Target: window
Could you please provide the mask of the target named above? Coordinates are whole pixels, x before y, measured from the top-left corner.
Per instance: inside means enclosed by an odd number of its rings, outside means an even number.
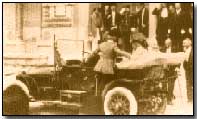
[[[73,16],[74,4],[62,3],[52,3],[54,4],[50,3],[51,4],[47,3],[43,3],[42,6],[42,27],[72,27],[73,23]]]

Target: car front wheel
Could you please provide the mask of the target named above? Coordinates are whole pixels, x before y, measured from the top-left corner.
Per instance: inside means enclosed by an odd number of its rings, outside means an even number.
[[[6,115],[28,115],[29,113],[29,99],[28,97],[20,87],[16,86],[12,86],[10,87],[6,90],[3,93],[3,114]]]
[[[122,87],[116,87],[108,91],[107,92],[104,98],[104,109],[105,115],[136,115],[137,113],[137,102],[135,98],[135,97],[131,91],[126,88]]]

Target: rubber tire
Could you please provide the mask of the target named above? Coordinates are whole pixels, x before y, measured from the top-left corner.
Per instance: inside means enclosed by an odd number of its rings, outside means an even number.
[[[165,111],[167,106],[167,97],[165,97],[161,100],[163,100],[163,104],[156,112],[157,115],[161,115],[164,114]]]
[[[111,96],[118,92],[119,93],[120,93],[126,96],[130,103],[130,111],[129,115],[136,115],[138,111],[137,101],[136,101],[135,97],[131,91],[124,87],[116,87],[108,91],[107,92],[104,99],[104,109],[105,115],[113,115],[109,110],[107,104],[108,106],[108,102],[111,100],[109,100]]]
[[[20,87],[16,86],[13,86],[9,87],[5,92],[4,90],[3,97],[3,115],[28,115],[29,113],[29,99],[28,97]]]

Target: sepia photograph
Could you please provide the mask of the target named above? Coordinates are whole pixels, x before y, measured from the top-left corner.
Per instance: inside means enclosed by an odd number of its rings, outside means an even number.
[[[2,42],[3,49],[2,60],[3,70],[2,75],[3,79],[2,88],[2,113],[4,116],[15,115],[194,115],[194,82],[193,66],[194,22],[194,2],[174,3],[176,2],[156,3],[141,2],[129,3],[124,2],[116,3],[102,2],[76,3],[34,2],[30,3],[26,2],[3,2],[2,5]]]

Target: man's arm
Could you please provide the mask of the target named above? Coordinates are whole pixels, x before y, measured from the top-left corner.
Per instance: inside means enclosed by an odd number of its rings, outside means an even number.
[[[131,55],[128,53],[119,49],[118,47],[115,47],[114,50],[117,54],[124,56],[130,59]]]
[[[86,59],[85,57],[85,61],[87,64],[87,62],[98,54],[100,50],[98,47],[97,49],[90,54]]]

